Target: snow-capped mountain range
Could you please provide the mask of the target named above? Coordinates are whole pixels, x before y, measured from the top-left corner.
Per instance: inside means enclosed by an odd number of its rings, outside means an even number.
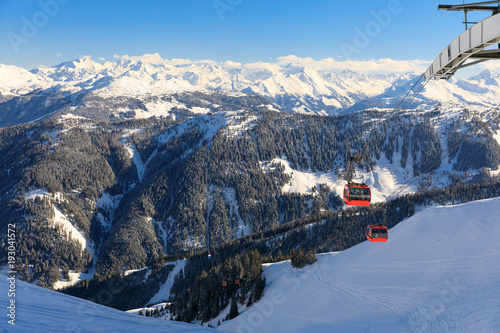
[[[172,116],[172,107],[183,108],[195,113],[215,111],[220,104],[213,102],[192,106],[173,98],[164,98],[176,94],[189,95],[195,93],[211,94],[217,92],[240,98],[252,94],[261,96],[276,107],[289,112],[329,115],[375,107],[384,108],[394,107],[418,76],[418,73],[395,74],[366,74],[350,71],[344,71],[340,73],[320,71],[305,67],[260,63],[249,65],[219,63],[212,61],[166,60],[156,54],[137,57],[122,56],[113,62],[97,63],[87,56],[51,67],[40,67],[29,71],[15,66],[0,65],[0,122],[2,126],[45,118],[52,114],[61,115],[69,113],[89,117],[80,108],[95,108],[100,109],[114,107],[113,113],[121,118],[141,118],[153,116]],[[440,102],[463,102],[471,104],[488,105],[497,104],[500,99],[500,74],[487,71],[469,79],[453,78],[449,81],[431,81],[414,102],[418,104]],[[36,111],[24,104],[36,97],[36,104],[42,104],[43,108],[37,107]]]

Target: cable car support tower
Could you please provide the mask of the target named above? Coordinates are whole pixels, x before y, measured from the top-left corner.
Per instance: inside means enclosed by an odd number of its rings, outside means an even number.
[[[443,50],[426,71],[424,75],[427,81],[433,77],[436,79],[449,79],[459,69],[477,64],[492,59],[500,59],[500,47],[495,49],[486,49],[500,43],[500,5],[500,1],[482,1],[484,2],[466,3],[455,5],[438,5],[438,10],[457,11],[463,11],[465,16],[465,31]],[[468,21],[467,14],[472,11],[489,11],[493,14],[484,20],[477,22],[472,22]],[[470,29],[469,24],[474,24]]]

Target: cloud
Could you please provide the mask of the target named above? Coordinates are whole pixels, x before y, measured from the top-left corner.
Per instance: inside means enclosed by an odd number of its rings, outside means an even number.
[[[265,69],[273,71],[279,70],[283,67],[279,66],[281,65],[263,62],[257,62],[253,63],[247,63],[243,65],[244,68],[250,70],[265,70]]]
[[[480,67],[480,68],[489,70],[494,72],[500,69],[500,62],[496,61],[487,61],[477,65]]]
[[[103,57],[99,57],[98,60],[100,61],[104,61],[107,60]]]
[[[316,60],[310,57],[303,58],[293,55],[290,55],[278,58],[276,63],[282,66],[290,64],[297,66],[307,67],[322,71],[346,70],[347,69],[356,71],[389,72],[401,72],[418,71],[423,72],[432,62],[424,60],[394,60],[389,58],[374,60],[350,60],[338,61],[331,58],[325,58],[320,60]]]
[[[229,60],[222,62],[218,62],[211,60],[195,60],[175,58],[171,59],[164,59],[157,53],[137,56],[121,55],[113,55],[117,59],[130,60],[159,65],[164,64],[174,66],[182,66],[194,64],[206,64],[223,65],[229,67],[237,67],[242,68],[248,71],[259,71],[268,70],[273,72],[281,70],[288,65],[311,68],[318,71],[331,71],[350,70],[362,72],[386,72],[390,73],[405,72],[424,72],[432,61],[414,59],[412,60],[395,60],[390,58],[366,60],[340,60],[330,57],[317,60],[310,57],[301,57],[294,55],[290,55],[276,58],[276,61],[264,62],[242,63]],[[495,66],[489,63],[483,68],[500,68],[500,64]],[[103,57],[98,60],[105,60]]]
[[[56,53],[57,58],[58,57],[62,57],[63,56],[59,53]]]
[[[131,60],[144,63],[155,64],[163,64],[165,61],[160,55],[159,53],[156,53],[152,54],[146,54],[139,56],[134,56],[124,55],[120,56],[115,54],[113,57],[117,59]]]
[[[224,62],[224,65],[230,67],[241,67],[242,65],[242,63],[238,62],[230,61],[232,60],[228,60]]]
[[[173,58],[175,59],[167,60],[167,62],[171,65],[176,66],[185,65],[189,65],[193,63],[194,62],[188,59],[187,59]]]

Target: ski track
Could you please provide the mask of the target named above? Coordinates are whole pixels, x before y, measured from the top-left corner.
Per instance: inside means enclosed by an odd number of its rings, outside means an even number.
[[[352,288],[354,286],[348,287],[346,283],[342,284],[337,282],[333,279],[329,279],[327,274],[321,269],[319,265],[316,265],[312,271],[316,275],[316,279],[313,277],[311,277],[320,290],[334,298],[338,298],[338,295],[332,294],[324,289],[320,287],[320,283],[324,283],[329,287],[339,291],[347,295],[350,299],[354,298],[363,302],[364,303],[368,302],[377,304],[382,306],[390,311],[396,315],[400,318],[401,323],[405,322],[403,315],[397,312],[392,308],[391,309],[390,304],[394,304],[394,299],[390,299],[390,302],[381,302],[376,300],[383,298],[387,299],[382,294],[376,293],[373,297],[369,297],[370,293],[364,293],[356,291],[356,289]],[[370,323],[368,319],[364,313],[360,310],[355,308],[351,305],[347,303],[344,303],[352,308],[359,313],[360,313],[367,323],[367,329],[364,331],[367,332],[370,330]]]

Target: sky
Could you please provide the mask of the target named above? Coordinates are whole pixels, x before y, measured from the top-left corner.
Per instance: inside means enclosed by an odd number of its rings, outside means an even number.
[[[290,62],[328,70],[345,69],[379,71],[397,71],[422,70],[457,36],[464,31],[463,13],[438,11],[437,6],[442,1],[420,0],[360,0],[353,2],[342,0],[155,0],[148,1],[112,0],[101,1],[89,0],[0,0],[0,63],[31,69],[40,66],[50,66],[84,56],[91,56],[94,61],[115,61],[117,57],[159,53],[164,59],[212,60],[223,63],[245,64],[259,62],[279,63]],[[481,13],[483,19],[488,14]]]

